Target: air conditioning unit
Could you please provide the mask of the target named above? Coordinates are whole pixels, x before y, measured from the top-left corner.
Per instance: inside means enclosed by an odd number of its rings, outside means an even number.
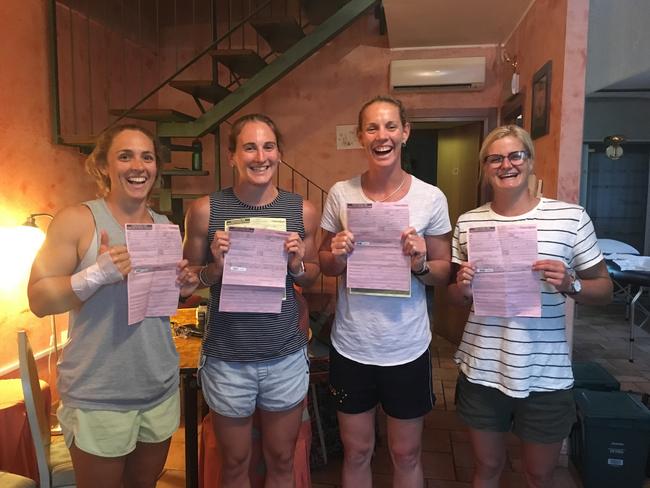
[[[395,91],[455,91],[480,90],[484,87],[486,71],[486,57],[464,57],[462,58],[393,60],[390,64],[390,79],[391,89]]]

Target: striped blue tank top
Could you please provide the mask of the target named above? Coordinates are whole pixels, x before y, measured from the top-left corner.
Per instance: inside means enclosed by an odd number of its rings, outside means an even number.
[[[259,361],[283,357],[299,350],[308,342],[305,334],[299,329],[298,306],[295,297],[292,278],[287,272],[286,281],[286,297],[279,314],[267,313],[245,313],[219,312],[220,283],[211,286],[208,316],[208,323],[202,346],[203,354],[227,361]],[[234,193],[232,187],[210,194],[210,213],[208,231],[208,242],[211,243],[217,230],[224,230],[226,220],[250,217],[286,218],[286,231],[297,232],[304,240],[305,234],[303,218],[303,200],[299,195],[281,190],[271,203],[261,206],[251,206],[240,201]]]

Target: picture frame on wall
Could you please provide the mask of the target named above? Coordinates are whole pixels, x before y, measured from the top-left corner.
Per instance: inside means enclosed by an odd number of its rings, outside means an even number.
[[[531,137],[535,139],[547,134],[549,130],[550,100],[551,90],[552,61],[549,61],[545,64],[533,75],[532,86],[531,131]]]

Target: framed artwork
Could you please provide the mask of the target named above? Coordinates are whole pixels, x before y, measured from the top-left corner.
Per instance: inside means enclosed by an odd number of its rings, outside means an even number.
[[[549,133],[550,96],[552,65],[552,61],[549,61],[534,74],[532,82],[531,138],[535,139]]]

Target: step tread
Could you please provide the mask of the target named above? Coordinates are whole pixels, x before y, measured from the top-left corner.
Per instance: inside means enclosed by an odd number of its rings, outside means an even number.
[[[232,71],[245,78],[250,78],[262,69],[268,65],[257,52],[249,49],[218,49],[211,52],[213,57],[226,66]]]
[[[169,83],[170,86],[193,96],[212,103],[217,103],[231,93],[228,89],[209,80],[174,80]]]
[[[251,25],[269,45],[273,51],[280,53],[284,52],[305,36],[303,31],[295,19],[291,17],[277,17],[273,18],[269,18],[250,21]]]

